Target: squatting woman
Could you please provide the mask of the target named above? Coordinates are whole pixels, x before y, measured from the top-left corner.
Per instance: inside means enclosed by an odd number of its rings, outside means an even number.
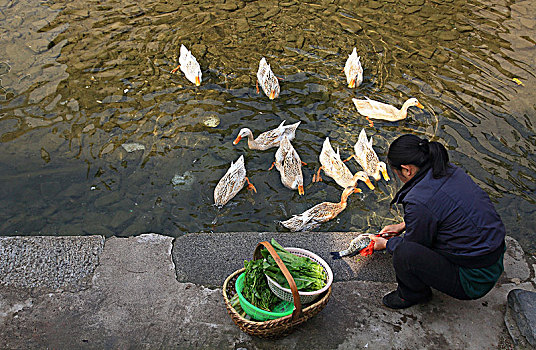
[[[448,153],[444,146],[437,142],[430,142],[415,135],[401,135],[391,143],[388,153],[388,164],[403,184],[391,203],[402,204],[404,209],[404,222],[384,227],[381,232],[393,231],[400,234],[388,240],[380,237],[370,236],[375,241],[374,250],[386,249],[392,255],[398,288],[384,296],[383,302],[387,307],[395,309],[406,308],[415,304],[428,301],[431,297],[433,288],[461,300],[476,299],[482,297],[491,290],[503,271],[503,258],[505,250],[505,228],[488,195],[461,169],[449,163]]]

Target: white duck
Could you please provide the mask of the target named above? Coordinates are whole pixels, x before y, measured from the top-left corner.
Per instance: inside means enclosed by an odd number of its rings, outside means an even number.
[[[248,185],[248,189],[252,190],[256,193],[256,189],[246,176],[246,172],[243,155],[234,163],[231,162],[231,166],[223,177],[219,181],[214,191],[214,201],[217,206],[223,206],[239,192],[243,187],[247,180]]]
[[[265,94],[272,100],[279,96],[280,90],[278,79],[274,74],[266,61],[264,57],[260,60],[259,67],[257,73],[257,92],[259,92],[258,85],[260,84]]]
[[[361,100],[353,98],[352,99],[359,113],[365,116],[372,127],[374,123],[368,118],[385,120],[393,122],[407,118],[407,112],[409,107],[415,106],[421,109],[425,107],[415,98],[410,98],[405,102],[400,110],[391,105],[366,98],[365,100]]]
[[[319,157],[321,166],[313,177],[313,182],[323,181],[320,175],[320,171],[323,170],[325,174],[334,179],[336,183],[344,188],[349,187],[355,187],[358,180],[365,182],[372,191],[374,187],[365,171],[359,171],[354,176],[341,159],[338,146],[336,153],[333,149],[327,136]]]
[[[252,132],[249,128],[242,128],[233,143],[235,146],[242,138],[247,137],[248,141],[248,145],[250,149],[261,150],[265,150],[274,147],[278,147],[282,139],[283,135],[287,136],[289,140],[293,140],[295,137],[295,133],[298,126],[300,125],[301,121],[290,125],[284,126],[285,120],[276,128],[262,133],[254,140]]]
[[[202,79],[202,75],[201,71],[200,66],[196,59],[192,54],[185,46],[181,44],[180,51],[179,64],[181,64],[171,71],[171,73],[175,73],[179,68],[185,75],[188,80],[198,86],[201,84]]]
[[[275,155],[275,166],[280,173],[282,183],[286,187],[294,190],[297,189],[300,195],[304,195],[303,176],[301,167],[304,162],[302,162],[298,154],[290,142],[287,136],[284,134],[278,149]]]
[[[345,65],[344,70],[347,79],[348,87],[353,88],[358,87],[362,83],[363,79],[363,69],[360,62],[360,58],[357,54],[355,46],[352,53],[348,58]]]
[[[390,179],[387,173],[387,168],[385,163],[379,160],[378,156],[372,147],[372,137],[368,141],[365,129],[361,130],[358,140],[354,146],[354,150],[355,154],[348,158],[349,159],[354,157],[359,164],[367,174],[367,175],[372,177],[378,182],[381,178],[382,174],[386,182],[390,180]]]
[[[325,202],[318,204],[302,213],[303,214],[295,215],[286,221],[280,222],[283,226],[294,232],[296,231],[309,230],[316,228],[322,223],[330,220],[334,218],[347,207],[347,199],[353,192],[360,192],[362,190],[351,187],[347,187],[343,192],[341,196],[341,200],[339,203]]]

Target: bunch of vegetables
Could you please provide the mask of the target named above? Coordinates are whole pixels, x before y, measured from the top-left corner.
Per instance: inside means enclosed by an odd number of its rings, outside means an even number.
[[[242,293],[247,300],[253,305],[267,311],[272,311],[281,301],[269,288],[265,274],[274,280],[281,286],[285,288],[290,288],[288,282],[275,261],[275,260],[265,248],[261,250],[264,259],[243,262],[245,270],[244,285]],[[317,262],[305,257],[299,257],[287,251],[278,243],[272,238],[271,243],[277,253],[291,274],[299,291],[315,291],[324,287],[326,283],[327,277],[325,271]]]
[[[318,290],[324,287],[326,284],[327,277],[323,267],[316,262],[306,257],[297,256],[287,251],[278,243],[272,238],[271,243],[277,253],[291,274],[296,284],[298,291],[309,292]],[[263,264],[263,269],[265,274],[277,282],[281,286],[285,288],[290,288],[288,282],[272,256],[269,253],[265,248],[261,252],[265,260]]]
[[[245,272],[244,281],[244,286],[242,292],[243,296],[253,305],[263,310],[270,311],[281,301],[275,294],[273,294],[269,288],[268,283],[263,270],[263,262],[262,258],[257,260],[249,261],[244,261]]]

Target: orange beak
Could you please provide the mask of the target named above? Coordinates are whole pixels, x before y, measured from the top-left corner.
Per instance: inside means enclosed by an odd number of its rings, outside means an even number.
[[[386,170],[382,170],[381,172],[385,180],[385,181],[389,181],[390,179],[390,177],[388,175]]]
[[[354,191],[354,193],[360,193],[363,191],[361,189],[357,188],[355,188]]]
[[[424,109],[424,106],[419,102],[416,106],[421,109]]]
[[[195,82],[196,86],[200,86],[201,82],[199,76],[196,76],[195,78]]]
[[[241,139],[242,138],[240,135],[238,136],[237,137],[233,142],[234,145],[238,144],[238,143]]]
[[[275,90],[273,90],[270,92],[269,99],[272,100],[275,98]]]
[[[374,190],[375,187],[374,186],[370,180],[371,179],[366,179],[365,181],[366,185],[370,188],[368,189]]]
[[[298,187],[298,191],[299,195],[303,195],[304,193],[304,189],[303,185],[299,185]]]
[[[351,80],[348,86],[350,88],[354,88],[355,86],[355,78]]]

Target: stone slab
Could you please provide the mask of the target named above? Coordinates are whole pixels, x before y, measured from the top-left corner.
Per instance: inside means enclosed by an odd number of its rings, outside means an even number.
[[[509,310],[508,316],[515,322],[519,334],[524,337],[527,342],[532,346],[536,348],[536,292],[517,288],[509,291],[507,298],[507,306]],[[512,335],[516,343],[523,343],[520,338]]]
[[[38,288],[78,290],[86,287],[90,284],[93,273],[98,263],[104,244],[104,236],[63,237],[32,236],[30,237],[0,237],[0,286],[4,286],[16,288]]]
[[[273,238],[284,247],[295,247],[308,250],[316,254],[326,261],[334,273],[334,281],[345,281],[358,280],[382,282],[395,282],[394,271],[391,264],[391,255],[385,252],[376,252],[371,256],[366,257],[356,256],[335,260],[331,258],[330,252],[346,249],[350,241],[360,233],[353,232],[314,232],[306,233],[270,232],[233,232],[229,233],[190,233],[175,239],[172,252],[177,272],[177,279],[181,282],[188,282],[210,286],[221,286],[226,278],[233,272],[243,267],[245,260],[251,260],[256,246],[260,241],[269,241]]]
[[[0,283],[0,349],[52,348],[57,349],[152,349],[156,348],[205,349],[248,349],[252,350],[285,349],[354,349],[359,348],[384,349],[512,349],[513,345],[508,334],[503,317],[506,307],[506,297],[512,289],[534,290],[532,276],[515,283],[508,278],[502,278],[494,289],[480,300],[459,301],[437,292],[429,303],[402,310],[390,310],[381,305],[381,296],[397,287],[392,282],[351,279],[340,279],[333,284],[333,293],[325,309],[284,338],[269,340],[249,336],[237,327],[226,312],[220,288],[208,288],[200,284],[178,281],[176,271],[191,271],[180,264],[192,258],[201,271],[212,269],[214,274],[225,275],[236,268],[236,261],[212,256],[229,256],[229,252],[241,251],[248,259],[258,241],[273,237],[284,245],[297,245],[328,258],[329,251],[343,249],[353,234],[331,233],[300,234],[258,233],[221,233],[207,237],[202,234],[193,234],[185,240],[154,234],[146,234],[135,237],[106,239],[87,288],[79,290],[58,289],[51,291],[19,287],[15,294],[12,287]],[[368,261],[365,269],[390,267],[390,255],[375,254],[354,263]],[[56,274],[69,274],[68,265],[61,265]],[[180,248],[180,242],[192,244],[188,256],[186,247]],[[508,269],[514,264],[505,264],[505,275],[514,276]],[[331,238],[336,242],[330,247],[326,241]],[[207,266],[200,262],[213,258]],[[355,277],[362,272],[351,270]],[[12,270],[15,275],[24,270]],[[351,259],[345,259],[347,265],[352,263]],[[22,242],[25,237],[15,237]],[[522,260],[531,260],[527,255]]]
[[[505,254],[505,258],[504,262],[505,266],[505,277],[511,280],[515,281],[520,280],[520,281],[525,280],[529,278],[531,273],[529,264],[525,258],[525,254],[521,246],[518,241],[511,237],[507,236],[505,239],[507,250]]]

